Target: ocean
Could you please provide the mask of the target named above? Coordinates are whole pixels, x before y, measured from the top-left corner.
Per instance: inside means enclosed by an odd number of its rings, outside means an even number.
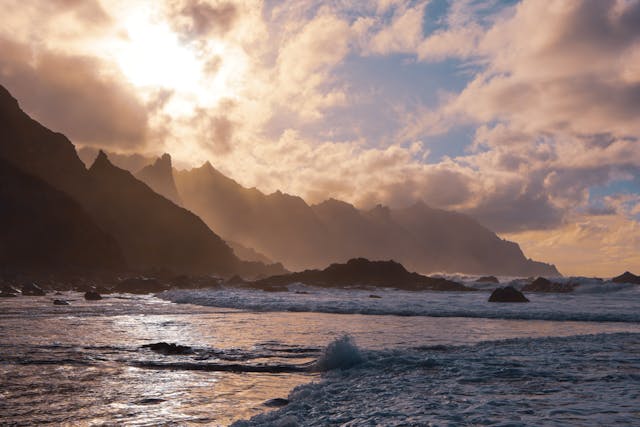
[[[491,286],[475,284],[469,277],[466,283],[481,289],[477,292],[412,292],[389,289],[322,289],[293,284],[286,293],[244,289],[174,290],[155,295],[109,295],[100,301],[85,301],[80,293],[0,299],[0,425],[147,425],[321,426],[576,425],[640,425],[640,287],[571,277],[582,284],[571,294],[527,294],[530,304],[487,303]],[[187,354],[162,354],[143,346],[161,341],[191,347]],[[52,306],[53,298],[69,300],[70,306]]]

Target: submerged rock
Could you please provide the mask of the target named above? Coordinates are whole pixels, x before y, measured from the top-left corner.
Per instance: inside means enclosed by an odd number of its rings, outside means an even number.
[[[618,276],[611,279],[612,282],[617,283],[623,283],[640,284],[640,276],[638,276],[630,272],[627,271],[622,274]]]
[[[66,306],[70,305],[70,303],[68,301],[60,299],[54,299],[53,301],[53,305]]]
[[[189,354],[193,353],[192,347],[180,345],[173,343],[160,342],[158,343],[147,344],[140,347],[144,348],[148,348],[153,351],[165,355],[176,355]]]
[[[498,288],[493,291],[488,301],[491,302],[515,302],[519,303],[524,302],[529,302],[529,300],[525,297],[523,293],[511,286],[507,286],[503,288]]]
[[[377,299],[381,299],[382,297],[378,295],[374,294],[370,294],[369,297],[370,298]]]
[[[84,295],[85,300],[100,300],[103,298],[102,297],[99,292],[93,291],[86,291]]]
[[[22,294],[26,296],[42,296],[46,295],[46,292],[40,287],[35,283],[29,283],[31,284],[27,284],[22,287]]]
[[[493,283],[498,284],[501,282],[494,276],[483,276],[474,281],[477,283]]]

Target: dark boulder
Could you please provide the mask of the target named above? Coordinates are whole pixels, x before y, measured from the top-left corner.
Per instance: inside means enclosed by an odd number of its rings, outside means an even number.
[[[523,293],[511,286],[506,286],[508,287],[498,288],[493,291],[488,301],[491,302],[517,302],[515,303],[529,302],[529,300],[525,297]]]
[[[4,285],[0,287],[0,297],[17,297],[20,292],[16,289],[11,286],[7,285]]]
[[[85,300],[100,300],[103,298],[102,297],[99,292],[93,291],[86,291],[84,295]]]
[[[623,283],[640,284],[640,276],[638,276],[634,274],[627,271],[626,272],[618,276],[611,279],[612,282],[617,283]]]
[[[8,298],[15,297],[19,296],[15,293],[13,293],[2,291],[0,291],[0,298]]]
[[[501,282],[494,276],[483,276],[474,281],[477,283],[491,283],[498,284]]]
[[[153,351],[165,355],[177,355],[190,354],[194,351],[188,346],[179,345],[174,343],[158,342],[160,343],[155,343],[143,345],[142,348],[148,348]]]
[[[46,292],[40,287],[35,283],[28,283],[30,284],[25,284],[22,288],[22,294],[26,296],[42,296],[46,294]]]
[[[60,299],[54,299],[53,301],[53,305],[66,306],[70,305],[70,303],[68,301]]]
[[[560,283],[552,282],[547,279],[542,277],[538,277],[538,278],[523,287],[522,290],[526,292],[558,293],[565,293],[572,292],[579,285],[576,283],[569,282],[567,283]]]
[[[369,297],[369,298],[376,299],[381,299],[382,297],[378,295],[374,294],[370,294]]]
[[[156,279],[152,278],[138,277],[124,279],[115,286],[114,291],[121,293],[143,294],[156,293],[161,292],[167,289],[167,286],[163,284]]]
[[[275,398],[267,400],[263,404],[264,406],[269,407],[283,407],[289,404],[289,400],[285,398]]]

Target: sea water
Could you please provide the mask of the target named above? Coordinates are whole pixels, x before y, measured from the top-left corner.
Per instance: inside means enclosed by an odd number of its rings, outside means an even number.
[[[388,289],[323,289],[292,285],[289,292],[229,289],[169,291],[155,296],[112,295],[101,301],[84,301],[81,294],[71,293],[54,297],[70,300],[71,306],[52,306],[53,296],[0,299],[0,424],[139,425],[407,425],[640,425],[640,311],[640,287],[586,281],[571,294],[529,294],[530,304],[487,303],[489,285],[479,292],[407,292]],[[192,346],[190,355],[162,355],[141,346],[160,341]],[[270,406],[275,398],[287,398],[289,403],[280,409]]]

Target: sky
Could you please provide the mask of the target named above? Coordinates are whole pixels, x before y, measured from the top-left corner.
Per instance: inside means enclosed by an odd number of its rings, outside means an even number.
[[[312,204],[333,196],[364,208],[380,203],[401,208],[420,200],[437,207],[468,213],[505,238],[519,242],[528,257],[556,264],[563,274],[612,276],[628,269],[640,272],[640,0],[475,0],[377,1],[137,0],[0,0],[0,82],[16,96],[24,110],[49,128],[65,133],[76,145],[98,147],[121,153],[170,154],[179,165],[198,165],[207,160],[245,186],[300,195]]]

